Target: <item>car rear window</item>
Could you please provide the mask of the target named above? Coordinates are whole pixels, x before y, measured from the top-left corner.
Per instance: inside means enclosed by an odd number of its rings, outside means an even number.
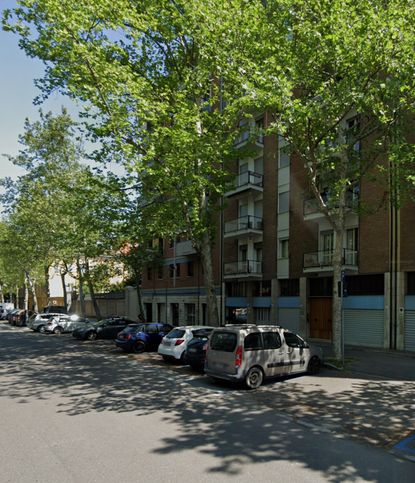
[[[179,329],[175,329],[173,330],[167,334],[166,338],[177,339],[183,337],[185,333],[185,330]]]
[[[229,332],[213,332],[210,343],[210,348],[213,350],[227,352],[232,352],[235,350],[237,342],[237,337],[235,333]]]
[[[141,330],[142,330],[143,327],[144,326],[136,324],[138,325],[129,325],[129,326],[125,328],[123,332],[131,333],[132,332],[137,332]]]
[[[213,329],[198,329],[192,331],[193,337],[204,338],[208,338],[210,335]]]

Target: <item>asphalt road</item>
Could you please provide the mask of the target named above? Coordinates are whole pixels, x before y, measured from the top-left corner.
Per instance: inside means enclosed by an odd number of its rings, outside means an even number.
[[[122,354],[108,342],[83,343],[66,336],[42,335],[0,324],[0,482],[177,482],[209,482],[224,481],[247,482],[348,482],[369,481],[406,483],[415,481],[415,463],[395,458],[380,441],[353,437],[354,429],[344,424],[353,408],[360,405],[347,391],[356,381],[339,380],[326,373],[316,377],[305,376],[270,383],[254,393],[228,385],[217,385],[186,367],[164,364],[155,353],[136,356]],[[377,395],[373,392],[362,393],[361,401]],[[332,406],[324,412],[324,403]]]

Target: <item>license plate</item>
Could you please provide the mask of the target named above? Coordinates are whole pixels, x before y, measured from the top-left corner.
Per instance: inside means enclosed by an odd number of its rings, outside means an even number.
[[[191,353],[195,353],[198,351],[196,350],[197,349],[192,348],[188,349],[188,352]]]

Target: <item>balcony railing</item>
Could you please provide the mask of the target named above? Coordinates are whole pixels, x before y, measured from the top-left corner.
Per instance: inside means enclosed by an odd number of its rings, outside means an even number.
[[[326,251],[320,251],[308,253],[305,253],[303,259],[303,269],[311,269],[332,268],[333,264],[333,250],[328,250]],[[347,266],[358,266],[358,252],[354,250],[343,249],[342,265]]]
[[[245,276],[248,275],[262,275],[262,261],[248,260],[243,261],[229,262],[224,264],[224,276],[237,275]]]
[[[225,235],[238,232],[250,230],[261,231],[263,230],[263,218],[249,215],[230,221],[225,223],[224,231]]]
[[[263,186],[263,175],[259,173],[251,171],[247,171],[245,172],[240,174],[237,178],[237,188],[249,185],[253,185],[261,187]]]
[[[312,198],[310,199],[304,200],[303,207],[303,212],[304,216],[320,213],[320,208],[317,199]],[[357,207],[358,199],[358,195],[352,191],[346,193],[345,205],[347,209],[353,209]],[[321,195],[325,203],[329,200],[327,195]]]
[[[246,142],[251,141],[260,145],[263,146],[264,142],[264,137],[263,128],[260,128],[252,126],[250,129],[246,129],[241,132],[235,140],[234,145],[238,146]]]

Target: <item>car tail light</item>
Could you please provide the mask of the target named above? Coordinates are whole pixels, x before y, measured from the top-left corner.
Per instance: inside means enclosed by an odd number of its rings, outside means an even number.
[[[207,341],[203,346],[202,350],[206,353],[208,352],[209,343]]]
[[[242,346],[238,346],[236,351],[235,358],[235,367],[240,367],[242,364],[243,349]]]
[[[182,344],[183,342],[184,344],[184,339],[178,339],[177,341],[176,339],[175,346],[178,346]]]

